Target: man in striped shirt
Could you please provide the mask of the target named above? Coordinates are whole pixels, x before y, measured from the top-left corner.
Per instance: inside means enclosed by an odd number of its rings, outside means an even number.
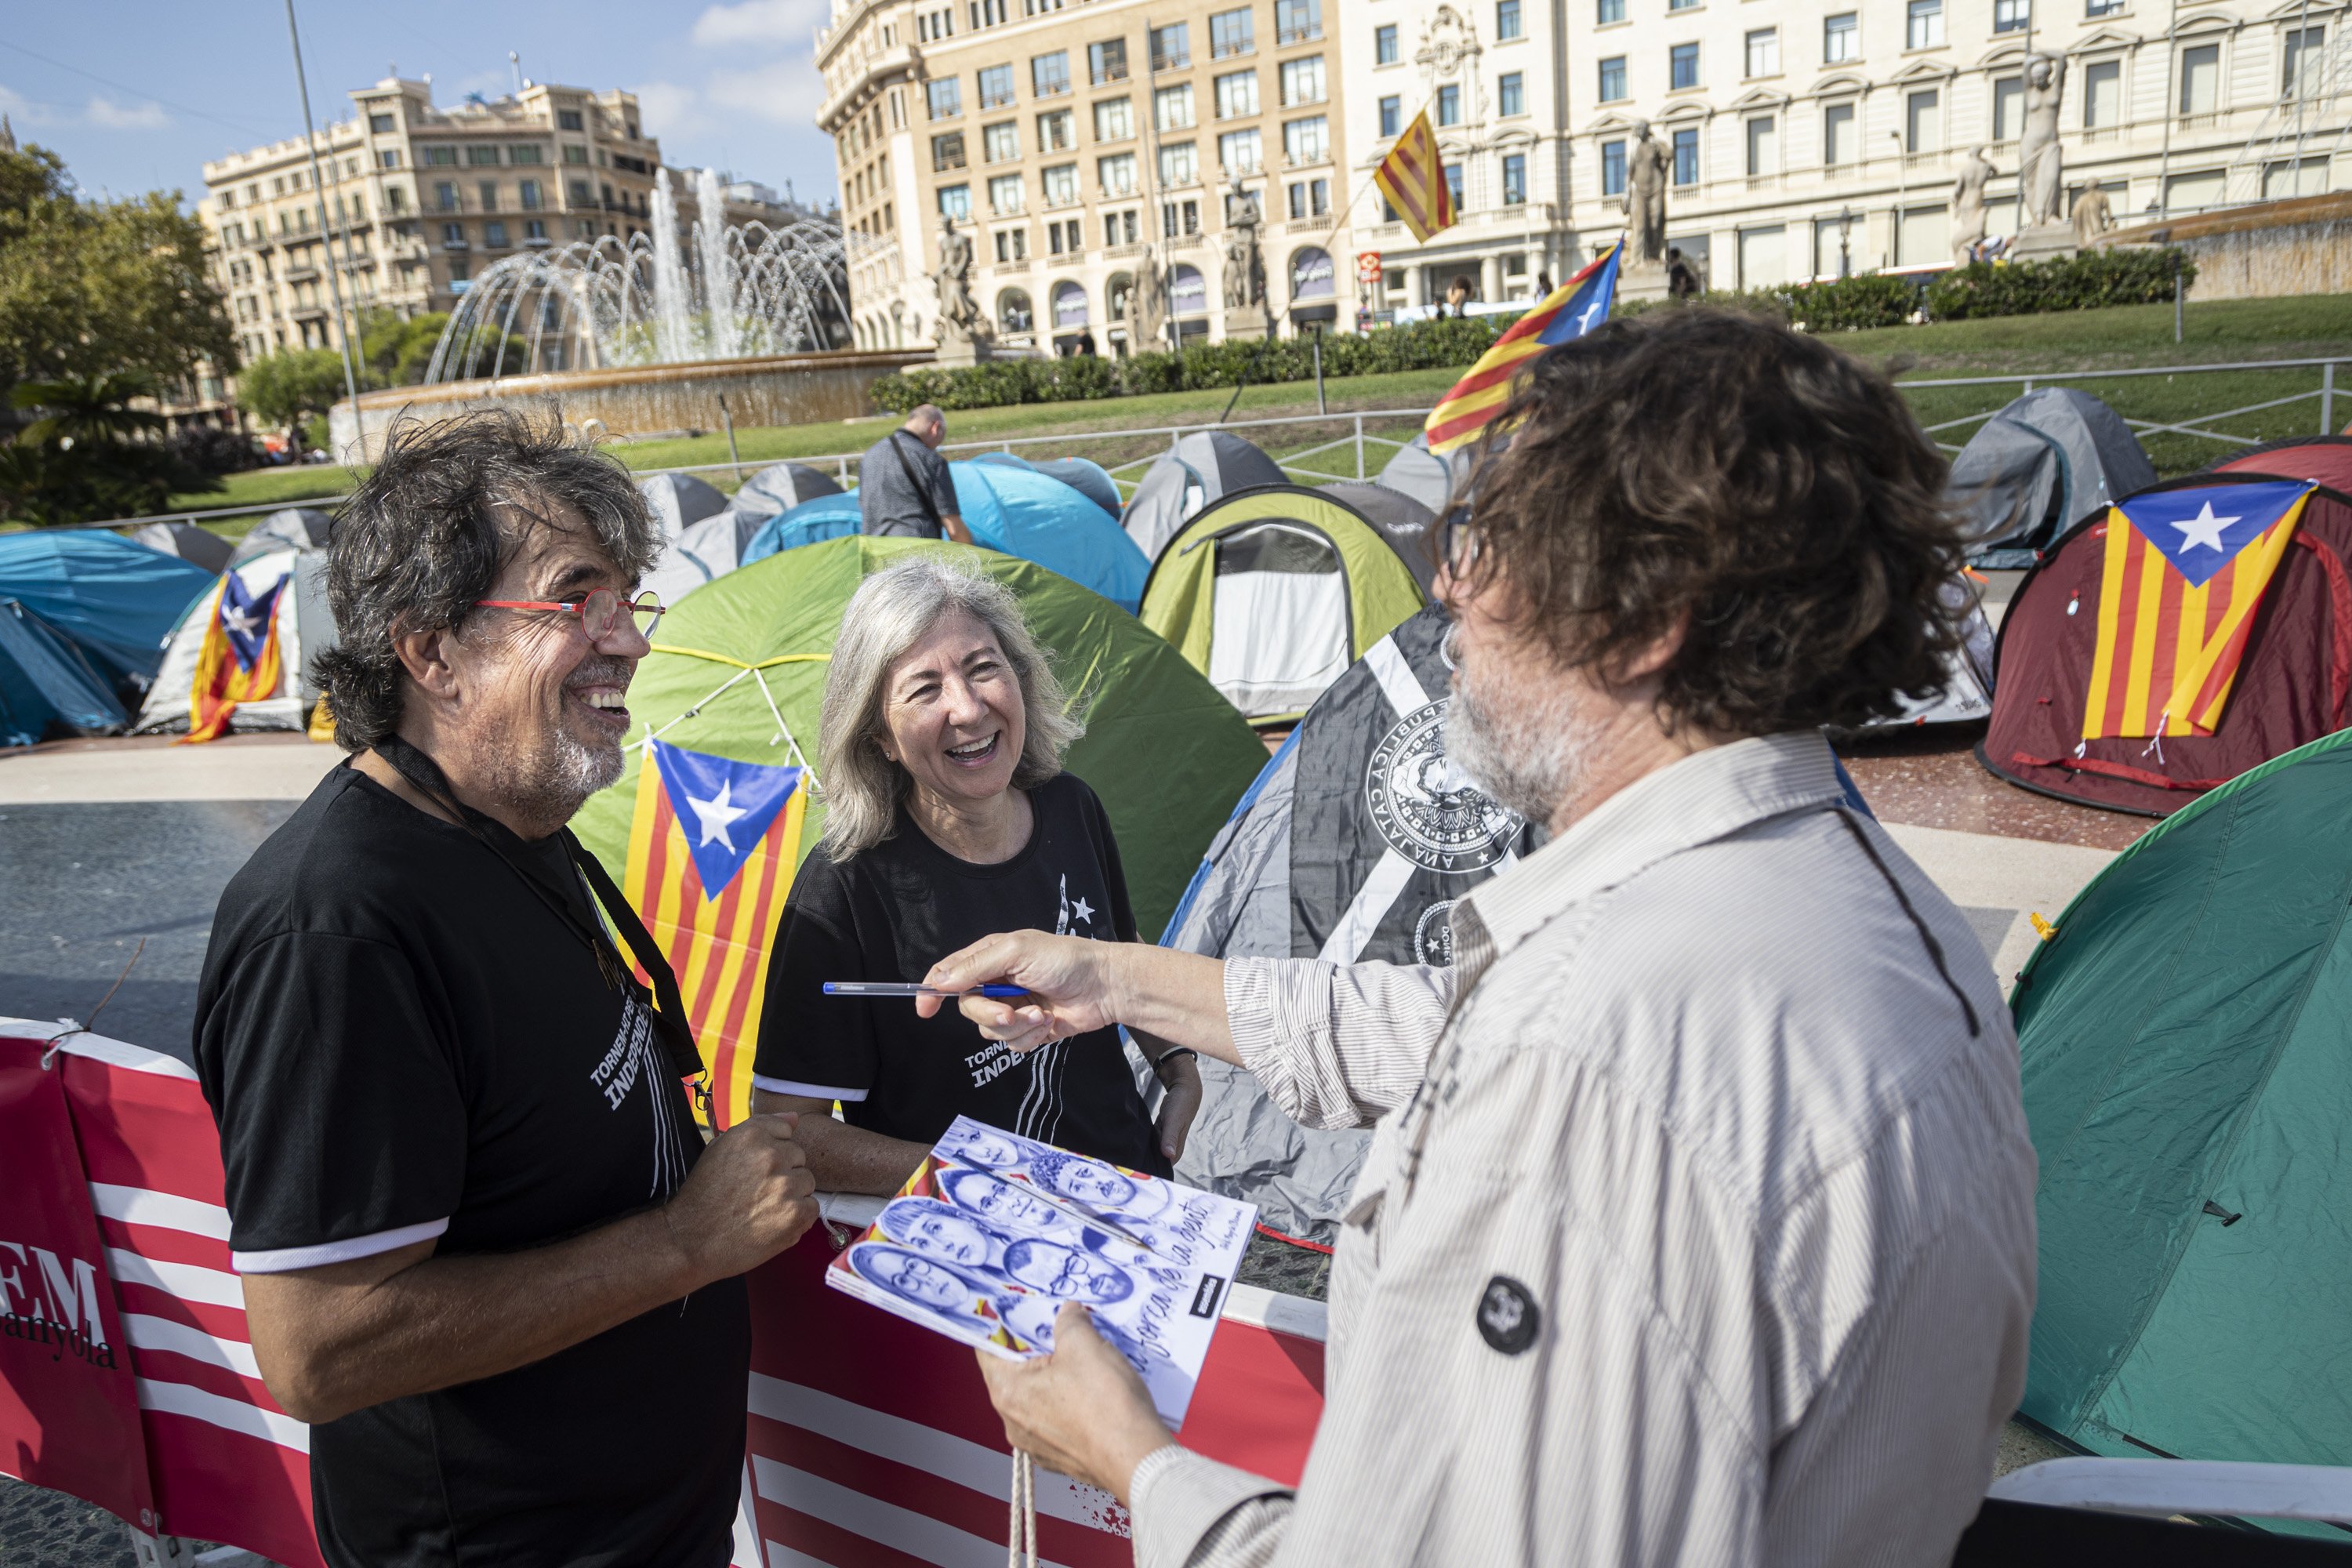
[[[983,1366],[1015,1443],[1130,1503],[1139,1563],[1945,1563],[1990,1479],[1998,1430],[2021,1394],[2033,1290],[2033,1174],[2007,1008],[1968,923],[1877,826],[1845,804],[1821,725],[1856,723],[1937,684],[1953,634],[1937,595],[1958,564],[1938,457],[1885,381],[1816,342],[1742,317],[1682,310],[1610,327],[1539,360],[1504,427],[1518,426],[1440,584],[1456,624],[1449,751],[1496,799],[1551,827],[1550,843],[1455,906],[1454,969],[1201,956],[1018,933],[979,943],[933,971],[942,988],[996,979],[1027,986],[1030,1003],[962,1002],[985,1032],[1023,1047],[1118,1020],[1251,1069],[1289,1115],[1314,1126],[1378,1125],[1337,1248],[1325,1417],[1297,1489],[1196,1457],[1173,1442],[1121,1363],[1072,1313],[1049,1359]]]

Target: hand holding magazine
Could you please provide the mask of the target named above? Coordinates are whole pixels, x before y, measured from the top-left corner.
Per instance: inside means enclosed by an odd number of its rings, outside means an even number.
[[[916,1322],[1011,1360],[1051,1352],[1055,1313],[1066,1300],[1086,1304],[1099,1332],[1137,1369],[1164,1421],[1180,1427],[1255,1218],[1255,1206],[1075,1154],[960,1116],[879,1217],[828,1267],[827,1284]]]

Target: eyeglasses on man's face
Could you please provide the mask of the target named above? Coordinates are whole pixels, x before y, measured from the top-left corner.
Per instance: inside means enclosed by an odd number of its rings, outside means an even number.
[[[623,624],[625,615],[633,619],[637,633],[649,640],[667,607],[650,592],[641,593],[633,600],[625,600],[610,589],[597,588],[577,601],[523,601],[484,599],[476,601],[477,606],[565,614],[577,616],[582,629],[592,643],[602,643]]]

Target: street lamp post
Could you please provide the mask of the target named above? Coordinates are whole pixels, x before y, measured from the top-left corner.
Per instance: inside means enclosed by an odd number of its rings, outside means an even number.
[[[1907,150],[1901,132],[1890,130],[1886,134],[1897,143],[1898,178],[1898,199],[1892,216],[1890,238],[1891,260],[1884,264],[1897,267],[1902,266],[1900,239],[1907,197]]]
[[[1850,247],[1851,230],[1855,216],[1849,204],[1838,215],[1840,243],[1840,260],[1839,276],[1842,279],[1852,276]]]

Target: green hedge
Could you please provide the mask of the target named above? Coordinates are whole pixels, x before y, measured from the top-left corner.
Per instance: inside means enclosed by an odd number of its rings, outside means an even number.
[[[2177,247],[2089,250],[2070,258],[2009,264],[1973,263],[1943,274],[1928,288],[1926,305],[1932,319],[1951,320],[2054,312],[2168,301],[2173,296],[2175,266],[2184,289],[2196,279],[2196,264]]]

